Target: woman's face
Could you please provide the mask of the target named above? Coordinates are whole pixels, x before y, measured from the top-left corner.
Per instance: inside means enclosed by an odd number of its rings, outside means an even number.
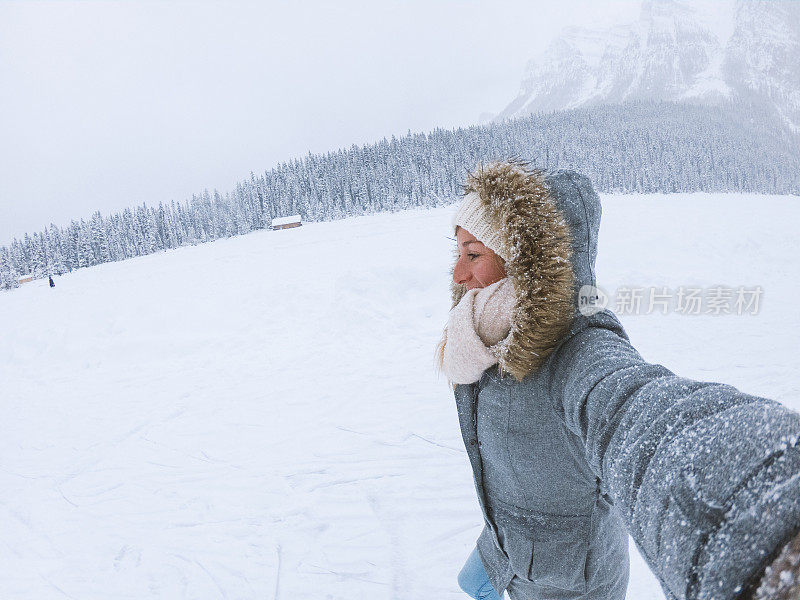
[[[466,285],[467,289],[482,288],[492,284],[506,277],[502,259],[493,251],[486,246],[465,229],[458,227],[456,231],[456,235],[459,252],[459,257],[453,272],[453,280],[458,284]]]

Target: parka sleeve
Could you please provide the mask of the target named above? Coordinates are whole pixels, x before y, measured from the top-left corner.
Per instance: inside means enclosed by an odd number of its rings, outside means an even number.
[[[583,440],[588,461],[621,515],[632,538],[669,597],[684,599],[724,600],[736,598],[785,542],[800,530],[800,415],[775,401],[747,394],[730,385],[681,378],[662,365],[647,363],[632,346],[620,324],[613,315],[601,326],[585,327],[558,347],[552,358],[551,396],[567,427]]]

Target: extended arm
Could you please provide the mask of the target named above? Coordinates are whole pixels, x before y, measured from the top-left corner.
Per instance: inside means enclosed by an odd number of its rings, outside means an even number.
[[[555,350],[551,392],[568,428],[583,439],[590,464],[614,502],[638,548],[668,594],[677,598],[717,600],[734,599],[780,544],[800,529],[800,415],[775,401],[743,393],[730,385],[681,378],[661,365],[646,363],[632,346],[617,319],[608,310],[589,318],[593,325],[578,332]]]

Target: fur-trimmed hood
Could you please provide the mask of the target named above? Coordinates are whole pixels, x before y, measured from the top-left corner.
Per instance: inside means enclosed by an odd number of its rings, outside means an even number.
[[[498,364],[501,377],[508,373],[519,381],[538,368],[568,331],[579,306],[579,292],[583,286],[595,286],[595,263],[601,211],[600,200],[587,177],[573,171],[547,171],[535,169],[520,161],[502,161],[480,166],[467,177],[464,193],[476,192],[480,196],[491,222],[502,232],[501,239],[509,258],[505,266],[507,275],[514,285],[516,296],[511,332],[502,348]],[[456,306],[466,291],[466,287],[451,281],[452,307]],[[450,271],[452,278],[455,261]]]

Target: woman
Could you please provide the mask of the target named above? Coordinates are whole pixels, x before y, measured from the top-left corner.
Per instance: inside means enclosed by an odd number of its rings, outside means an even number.
[[[661,365],[644,362],[613,313],[593,306],[594,267],[601,210],[599,199],[587,178],[571,171],[542,172],[513,161],[492,164],[467,176],[466,194],[452,222],[459,247],[452,280],[453,305],[438,353],[439,365],[454,386],[458,415],[485,525],[458,581],[473,598],[496,599],[507,589],[512,600],[555,599],[624,599],[629,575],[628,532],[669,598],[716,600],[754,598],[799,599],[800,589],[800,415],[774,401],[745,394],[730,385],[681,378]]]

